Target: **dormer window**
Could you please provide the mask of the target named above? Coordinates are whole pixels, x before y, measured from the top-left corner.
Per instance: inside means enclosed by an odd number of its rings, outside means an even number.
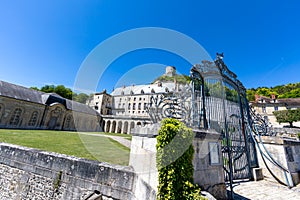
[[[142,94],[144,94],[144,90],[142,88],[141,93]]]
[[[151,92],[151,93],[155,93],[155,91],[152,87]]]

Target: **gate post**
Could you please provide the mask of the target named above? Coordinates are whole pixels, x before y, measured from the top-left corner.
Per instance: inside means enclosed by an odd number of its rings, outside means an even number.
[[[221,149],[221,144],[222,136],[218,133],[212,130],[202,129],[193,130],[195,134],[195,137],[193,141],[193,146],[195,151],[194,156],[193,162],[194,168],[194,182],[198,184],[201,188],[210,193],[217,199],[228,199],[224,177],[223,162],[222,154]]]

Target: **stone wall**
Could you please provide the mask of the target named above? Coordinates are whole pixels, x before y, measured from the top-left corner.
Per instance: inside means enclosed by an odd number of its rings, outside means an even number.
[[[194,130],[195,135],[196,135],[193,141],[193,146],[195,151],[193,163],[194,167],[194,182],[198,184],[202,189],[207,191],[218,199],[226,199],[227,195],[224,177],[221,148],[220,149],[221,141],[220,134],[203,130]],[[156,144],[157,142],[156,137],[158,132],[159,126],[154,126],[135,128],[132,133],[131,149],[130,156],[130,166],[132,166],[139,177],[157,191],[158,181],[158,172],[156,166]],[[209,143],[219,145],[218,151],[216,152],[218,159],[217,163],[211,164],[210,158]]]
[[[300,142],[292,140],[275,137],[263,136],[262,141],[265,145],[260,144],[260,149],[266,154],[265,148],[271,156],[275,158],[276,162],[277,162],[285,168],[288,169],[289,173],[284,174],[284,171],[279,168],[266,159],[263,160],[261,156],[258,150],[258,158],[260,167],[263,169],[263,175],[271,178],[274,176],[269,172],[268,167],[272,173],[281,181],[286,184],[288,183],[291,186],[295,185],[300,183]]]
[[[124,199],[128,200],[147,199],[151,200],[155,199],[155,193],[149,185],[143,181],[134,173],[130,167],[114,165],[81,159],[59,154],[46,152],[34,149],[28,148],[2,143],[0,143],[0,199],[11,200],[19,199],[62,200],[85,199],[89,196],[93,198],[102,195],[104,200]],[[139,197],[144,194],[144,198]]]

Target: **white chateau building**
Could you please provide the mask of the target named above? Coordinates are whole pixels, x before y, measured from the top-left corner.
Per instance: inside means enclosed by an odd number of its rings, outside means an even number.
[[[150,122],[150,118],[146,110],[146,106],[150,101],[151,96],[155,95],[160,95],[175,91],[180,87],[176,82],[176,68],[171,66],[166,66],[166,73],[162,76],[173,77],[172,81],[157,81],[152,84],[142,85],[122,86],[124,87],[115,88],[111,94],[107,94],[106,90],[99,93],[95,93],[93,97],[86,103],[97,111],[98,111],[103,118],[101,126],[104,132],[118,133],[122,133],[129,134],[132,128],[146,124]]]

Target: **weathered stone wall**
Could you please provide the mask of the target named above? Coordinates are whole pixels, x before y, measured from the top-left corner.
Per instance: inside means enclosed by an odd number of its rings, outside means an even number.
[[[0,128],[25,128],[35,129],[39,127],[40,126],[43,115],[45,109],[45,105],[34,103],[29,101],[25,103],[24,101],[19,100],[0,96],[0,108],[1,106],[0,115]],[[12,120],[14,113],[14,112],[17,108],[21,109],[20,118],[18,121],[14,120]],[[37,118],[34,123],[30,124],[30,120],[32,117],[33,112],[37,112]]]
[[[114,165],[67,156],[53,153],[45,152],[39,150],[2,143],[0,143],[0,199],[11,200],[19,199],[62,200],[84,199],[90,195],[94,198],[98,194],[92,194],[96,191],[103,195],[103,199],[118,199],[135,200],[142,195],[146,195],[144,199],[155,200],[155,193],[149,185],[137,177],[130,167]]]
[[[194,182],[198,184],[201,188],[207,191],[211,194],[218,199],[225,199],[227,198],[222,159],[221,146],[220,148],[221,142],[220,134],[213,132],[203,131],[194,131],[196,135],[193,141],[193,146],[195,151],[194,156],[193,162],[194,168]],[[130,156],[130,164],[141,179],[149,184],[153,188],[157,191],[158,181],[158,172],[156,166],[156,146],[157,142],[156,137],[158,132],[159,126],[157,125],[155,126],[143,127],[134,129],[132,133],[131,149]],[[209,143],[213,143],[219,146],[217,154],[218,158],[218,163],[214,164],[211,164],[210,159]]]
[[[263,169],[263,175],[267,177],[272,177],[272,175],[267,168],[268,167],[271,171],[278,179],[284,183],[288,183],[292,186],[300,183],[300,142],[281,138],[277,137],[273,137],[263,136],[262,140],[264,144],[264,148],[260,143],[260,149],[266,154],[265,148],[267,149],[270,155],[281,165],[285,168],[289,170],[290,173],[285,174],[280,168],[273,164],[267,159],[263,160],[261,156],[258,150],[258,159],[260,167]]]

